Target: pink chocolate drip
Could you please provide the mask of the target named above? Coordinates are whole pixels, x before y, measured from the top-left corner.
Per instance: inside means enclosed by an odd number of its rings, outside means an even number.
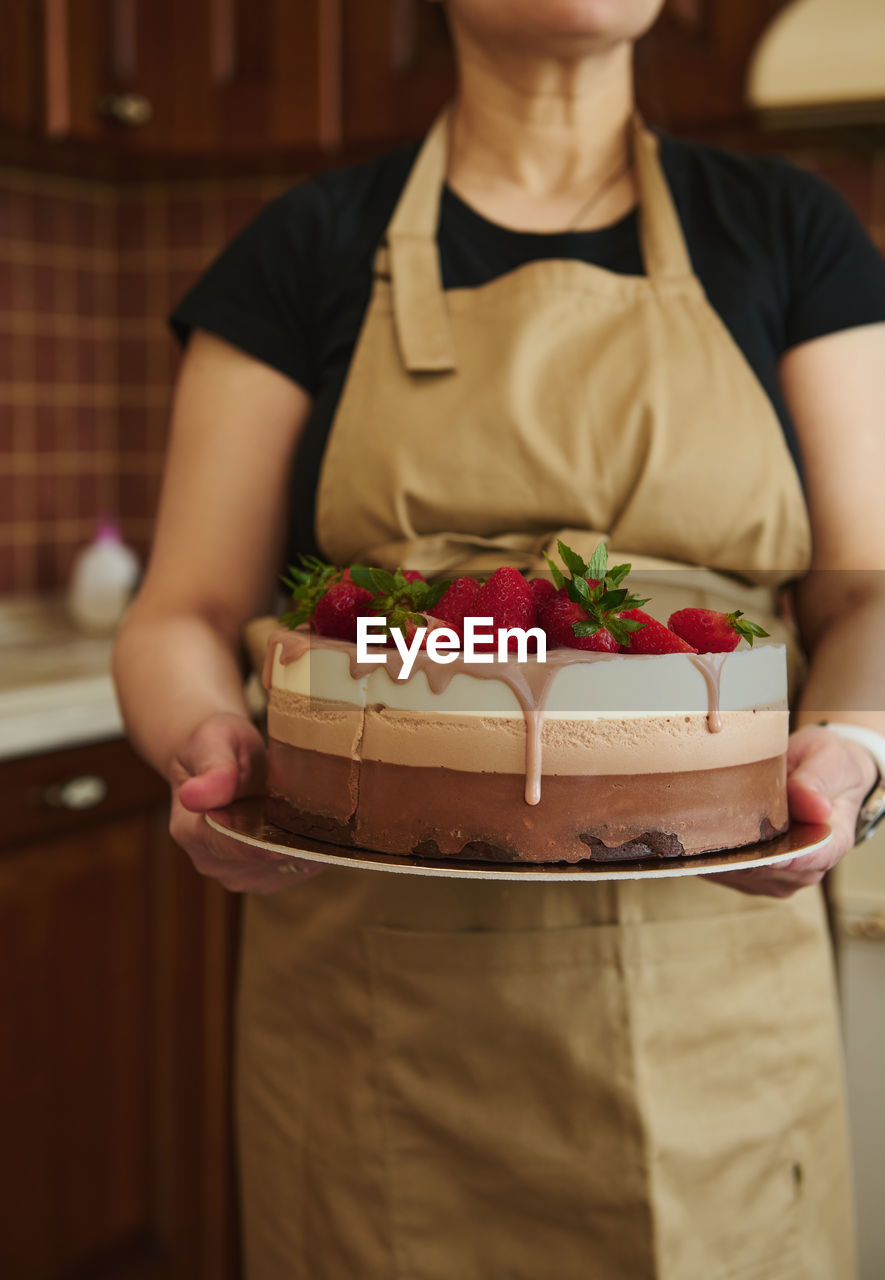
[[[541,797],[542,757],[542,738],[545,708],[555,674],[561,667],[609,661],[624,655],[562,648],[548,652],[545,664],[532,660],[523,665],[517,662],[482,664],[469,663],[459,654],[448,664],[435,663],[424,649],[418,652],[412,670],[424,670],[430,690],[437,695],[443,693],[456,674],[501,681],[511,689],[520,705],[526,722],[525,774],[525,801],[532,806],[538,804]],[[276,646],[281,644],[280,663],[286,665],[300,658],[312,647],[341,651],[348,656],[351,679],[374,673],[380,667],[377,660],[362,663],[357,660],[355,645],[350,642],[321,636],[304,628],[293,629],[279,628],[269,639],[262,674],[263,687],[270,690]],[[710,733],[722,730],[719,700],[721,669],[727,653],[688,655],[705,680],[708,697],[707,726]],[[390,649],[384,669],[391,680],[396,680],[404,663],[398,650]],[[631,655],[634,661],[651,655]]]

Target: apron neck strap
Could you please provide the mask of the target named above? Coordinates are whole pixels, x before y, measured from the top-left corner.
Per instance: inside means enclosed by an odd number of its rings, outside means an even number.
[[[420,149],[386,232],[397,338],[404,365],[411,372],[443,372],[456,370],[457,362],[448,309],[445,300],[437,240],[440,202],[448,161],[449,123],[450,112],[447,107],[437,118]]]
[[[655,282],[692,278],[694,273],[677,212],[659,158],[659,142],[656,136],[645,127],[638,113],[634,113],[631,122],[631,143],[635,174],[639,197],[639,225],[642,256],[647,276]]]
[[[445,372],[457,369],[457,358],[443,286],[437,239],[440,201],[447,171],[451,108],[442,111],[423,142],[386,231],[396,333],[402,360],[408,372]],[[641,250],[647,275],[652,282],[682,280],[694,275],[676,209],[660,164],[658,138],[645,128],[637,113],[631,120],[631,144],[639,197]]]

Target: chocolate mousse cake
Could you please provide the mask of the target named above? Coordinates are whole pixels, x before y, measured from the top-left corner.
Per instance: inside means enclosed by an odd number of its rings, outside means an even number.
[[[406,680],[396,679],[402,661],[394,650],[384,665],[358,662],[355,643],[319,635],[305,627],[276,629],[268,644],[263,680],[269,694],[269,820],[289,831],[333,843],[406,856],[537,863],[686,856],[756,843],[786,831],[787,680],[784,645],[766,643],[729,652],[640,654],[553,649],[545,657],[468,665],[460,654],[448,665],[434,664],[421,652]]]

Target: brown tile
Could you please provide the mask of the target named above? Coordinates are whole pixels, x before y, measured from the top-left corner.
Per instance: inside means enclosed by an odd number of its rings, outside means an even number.
[[[15,578],[15,559],[14,550],[11,544],[0,541],[0,594],[10,594],[18,589]]]
[[[122,406],[117,417],[117,430],[118,448],[127,452],[143,453],[151,449],[151,435],[150,412],[145,406]]]
[[[147,343],[141,338],[120,338],[117,347],[117,369],[120,386],[133,386],[144,385],[147,380]]]
[[[33,589],[40,591],[50,591],[66,585],[59,577],[56,550],[56,545],[52,542],[39,542],[35,549],[35,560]]]
[[[141,249],[145,243],[146,211],[144,205],[130,198],[124,198],[118,203],[116,215],[117,231],[116,241],[120,250],[127,251]]]
[[[0,385],[12,383],[14,374],[13,343],[11,337],[8,333],[0,334]]]
[[[65,487],[61,485],[58,474],[46,468],[34,477],[34,495],[33,518],[39,521],[48,521],[72,517],[78,513],[66,502]]]
[[[12,307],[13,289],[13,267],[10,261],[0,256],[0,309],[9,311]]]
[[[32,240],[34,230],[34,209],[32,192],[19,189],[3,191],[3,229],[0,234],[16,240]]]
[[[33,201],[33,218],[32,235],[34,240],[39,244],[50,244],[59,242],[56,226],[56,213],[55,206],[57,198],[45,191],[41,191],[34,194]]]
[[[204,213],[204,201],[198,197],[177,197],[173,195],[166,206],[165,212],[166,224],[166,244],[173,249],[186,248],[202,246],[205,242]]]
[[[58,344],[53,338],[45,334],[36,334],[32,346],[34,362],[34,374],[38,383],[51,384],[55,377],[58,364]]]
[[[170,310],[177,306],[194,285],[199,277],[199,271],[189,270],[172,269],[168,273],[166,280],[167,288],[167,305],[165,309]]]
[[[76,245],[80,248],[89,249],[95,247],[97,231],[96,207],[94,199],[87,197],[72,199],[72,213],[74,237]]]
[[[97,314],[97,291],[94,271],[90,269],[77,269],[74,273],[74,293],[76,312],[79,316],[89,317]]]
[[[147,276],[143,270],[121,270],[117,277],[117,295],[118,299],[117,314],[123,318],[138,318],[147,314],[148,300]]]
[[[121,515],[129,519],[152,518],[155,514],[159,492],[159,476],[141,474],[124,474],[119,476],[119,499]]]
[[[93,519],[97,519],[103,513],[101,497],[102,493],[99,477],[94,473],[86,472],[75,477],[74,491],[75,495],[75,514],[80,517]]]
[[[39,454],[45,454],[70,447],[63,439],[60,429],[60,420],[65,411],[50,405],[36,405],[34,412],[34,446]]]
[[[35,519],[36,503],[37,477],[32,473],[18,473],[14,476],[15,481],[11,497],[11,507],[15,524],[30,522]]]
[[[53,313],[55,309],[55,292],[56,286],[54,269],[48,263],[37,263],[33,270],[34,308],[40,315],[48,315]]]
[[[9,526],[14,522],[13,496],[16,477],[0,470],[0,525]]]
[[[67,587],[70,581],[73,568],[73,561],[84,543],[77,543],[61,542],[55,546],[55,581],[53,585],[59,588]]]
[[[75,358],[76,380],[80,385],[93,383],[96,379],[96,341],[90,337],[76,339],[74,344],[75,348]]]

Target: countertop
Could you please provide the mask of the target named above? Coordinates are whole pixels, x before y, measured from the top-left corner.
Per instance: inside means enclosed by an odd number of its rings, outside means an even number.
[[[112,636],[87,636],[76,630],[66,613],[63,598],[52,596],[0,597],[0,761],[125,736],[110,671]],[[261,664],[268,631],[277,625],[274,618],[255,620],[247,630],[247,642],[256,664]],[[267,704],[257,674],[248,678],[244,690],[249,713],[259,721]]]
[[[0,598],[0,760],[123,736],[123,728],[110,674],[111,637],[89,637],[78,632],[67,617],[61,598],[49,596]]]

